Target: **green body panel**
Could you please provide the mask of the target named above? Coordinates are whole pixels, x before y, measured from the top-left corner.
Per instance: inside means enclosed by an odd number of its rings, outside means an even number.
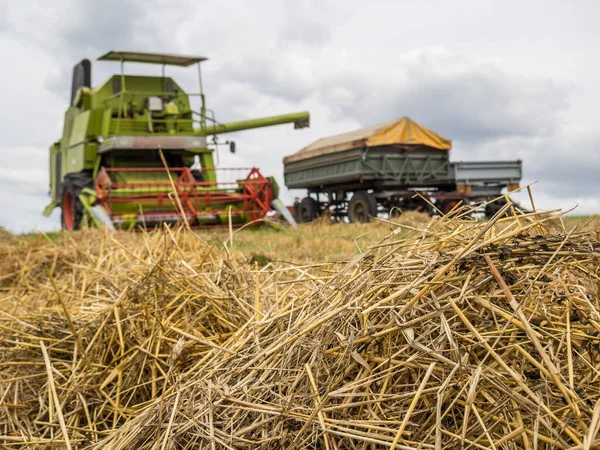
[[[305,160],[298,161],[284,165],[284,177],[286,186],[291,189],[307,189],[346,186],[350,186],[354,183],[360,183],[364,189],[386,189],[427,185],[446,182],[449,178],[449,152],[431,148],[421,148],[409,151],[392,147],[383,146],[366,149],[354,149],[338,153],[323,155]]]
[[[62,180],[61,175],[62,164],[61,157],[62,156],[61,149],[61,145],[60,141],[55,143],[50,147],[49,152],[50,186],[50,190],[52,198],[52,203],[55,207],[60,200],[57,195],[59,191],[59,186]],[[45,211],[45,215],[49,215],[48,211]],[[51,213],[51,209],[49,210]]]
[[[215,168],[213,156],[213,152],[204,152],[199,155],[199,159],[202,169],[209,169],[205,172],[207,176],[205,181],[216,182],[216,173],[213,169]]]
[[[100,135],[103,136],[108,136],[110,128],[112,111],[109,109],[103,109],[105,110],[100,110],[102,115],[100,131]]]
[[[87,172],[95,179],[103,167],[114,169],[133,167],[165,168],[157,150],[163,151],[171,167],[191,167],[197,159],[203,171],[203,181],[217,183],[217,175],[213,155],[214,149],[208,147],[206,137],[230,132],[289,123],[294,123],[297,129],[308,126],[309,114],[305,112],[222,124],[215,121],[213,115],[208,116],[203,93],[189,94],[170,76],[153,76],[127,75],[122,73],[114,75],[95,87],[81,85],[79,79],[73,81],[72,104],[65,110],[62,138],[50,147],[50,187],[52,202],[44,212],[49,215],[53,208],[61,204],[63,180],[70,174]],[[144,208],[173,210],[172,201],[155,201],[115,204],[115,211],[137,213]],[[166,193],[172,191],[170,187],[149,186],[144,187],[145,192],[156,194],[160,191]],[[165,182],[167,174],[163,171],[163,175],[153,172],[148,184]],[[229,205],[219,205],[219,213],[228,208],[243,209],[241,202],[232,201]],[[113,198],[137,194],[126,189],[112,191]],[[201,104],[201,110],[197,112],[192,111],[190,98],[197,96]],[[131,172],[122,171],[117,174],[125,180],[136,182]],[[197,210],[215,208],[198,203],[193,205]],[[273,178],[273,189],[278,193],[278,188]],[[218,185],[207,189],[218,192]],[[87,199],[86,205],[90,206],[93,199]],[[246,220],[240,216],[235,219]]]
[[[266,178],[271,182],[271,183],[273,190],[274,197],[275,199],[278,198],[279,194],[279,187],[274,177],[270,176]]]
[[[62,138],[60,139],[61,145],[61,151],[64,151],[69,148],[70,144],[70,140],[75,119],[81,111],[79,108],[73,107],[69,107],[66,112],[64,121],[63,128]]]
[[[83,143],[87,135],[88,127],[90,123],[90,110],[84,111],[79,114],[75,116],[69,140],[69,148]]]

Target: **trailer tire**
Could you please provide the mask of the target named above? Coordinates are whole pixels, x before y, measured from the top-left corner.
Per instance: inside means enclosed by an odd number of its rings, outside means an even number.
[[[446,200],[440,205],[440,209],[443,215],[447,215],[459,202],[459,200]]]
[[[298,206],[298,214],[297,221],[300,223],[308,223],[313,221],[319,217],[319,206],[318,202],[314,199],[310,197],[304,197]]]
[[[424,213],[431,217],[433,214],[433,206],[424,199],[420,197],[404,199],[400,201],[393,205],[390,209],[390,217],[397,218],[403,214],[412,211]]]
[[[86,187],[93,188],[93,180],[91,174],[87,172],[67,174],[62,186],[61,203],[61,226],[63,230],[72,231],[77,230],[81,228],[84,216],[84,207],[79,198],[81,191]]]
[[[495,201],[497,202],[489,203],[485,208],[485,215],[487,219],[490,219],[499,212],[506,203],[505,201]]]
[[[377,216],[377,202],[374,196],[365,191],[356,191],[354,194],[348,205],[348,217],[351,223],[366,223],[371,221],[371,218]]]

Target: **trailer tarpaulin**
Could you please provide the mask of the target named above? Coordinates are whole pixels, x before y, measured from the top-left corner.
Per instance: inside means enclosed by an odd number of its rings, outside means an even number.
[[[407,149],[423,146],[446,151],[451,149],[452,141],[423,126],[407,117],[402,118],[354,131],[320,139],[284,159],[284,164],[303,160],[323,155],[359,148],[392,145],[403,147]]]

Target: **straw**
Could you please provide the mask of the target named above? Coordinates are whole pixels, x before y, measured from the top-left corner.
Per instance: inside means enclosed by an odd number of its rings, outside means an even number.
[[[0,300],[0,444],[10,448],[137,449],[211,448],[436,449],[590,449],[598,445],[600,422],[600,357],[600,245],[594,232],[577,228],[567,231],[549,226],[562,214],[524,213],[509,203],[489,222],[474,221],[466,205],[405,234],[390,230],[390,235],[343,263],[331,266],[249,263],[234,247],[221,248],[206,242],[184,227],[134,235],[87,232],[75,234],[59,243],[4,243]]]

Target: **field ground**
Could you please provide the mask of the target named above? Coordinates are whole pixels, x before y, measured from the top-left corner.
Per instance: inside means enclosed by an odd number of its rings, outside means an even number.
[[[276,229],[266,226],[233,230],[233,246],[228,241],[230,237],[228,229],[197,230],[198,235],[208,243],[214,242],[218,245],[225,245],[229,248],[242,253],[247,258],[257,260],[259,264],[270,261],[276,261],[297,264],[311,264],[337,262],[348,259],[362,251],[368,246],[378,242],[390,234],[397,226],[379,220],[368,224],[328,223],[318,221],[314,223],[301,225],[297,231],[291,228]],[[563,218],[564,227],[568,230],[576,226],[600,233],[600,215],[593,216],[570,216]],[[427,217],[417,213],[408,213],[398,222],[403,228],[397,239],[411,232],[411,228],[421,229],[426,225]],[[21,235],[26,239],[50,239],[54,241],[60,241],[63,235],[59,233]],[[553,226],[562,227],[559,221],[555,219]]]
[[[335,262],[352,257],[368,246],[374,244],[389,235],[397,226],[378,221],[368,224],[350,224],[344,223],[332,224],[316,223],[308,225],[301,225],[297,232],[292,229],[286,229],[279,231],[267,228],[263,228],[255,230],[241,230],[233,236],[234,248],[242,252],[245,256],[262,255],[270,259],[295,263],[314,263]],[[592,230],[600,230],[600,216],[571,217],[564,220],[567,230],[577,225]],[[399,222],[406,229],[397,236],[397,239],[411,232],[410,228],[423,228],[427,221],[417,214]],[[225,242],[229,237],[229,232],[224,230],[209,232],[200,232],[205,239],[218,239]],[[558,222],[554,226],[561,226]]]

